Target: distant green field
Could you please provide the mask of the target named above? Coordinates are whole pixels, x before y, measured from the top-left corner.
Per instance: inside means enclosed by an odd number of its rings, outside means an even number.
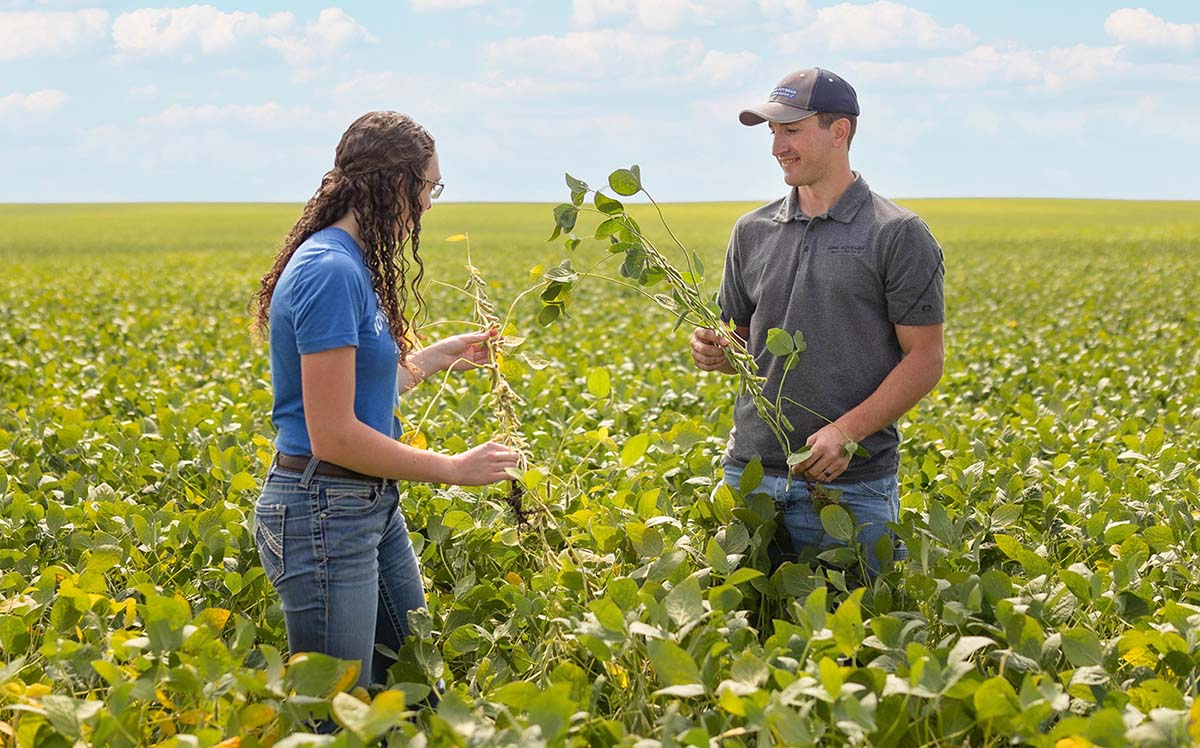
[[[775,517],[770,500],[716,490],[734,391],[727,379],[694,371],[671,316],[618,286],[586,282],[571,301],[572,318],[541,329],[533,294],[513,310],[523,350],[550,364],[506,368],[523,403],[523,430],[537,471],[528,476],[534,525],[520,528],[498,491],[409,486],[401,502],[420,551],[430,603],[393,671],[395,685],[368,706],[342,692],[350,682],[344,664],[315,656],[288,661],[282,613],[259,564],[249,523],[272,437],[266,349],[249,337],[246,301],[300,209],[298,205],[0,205],[0,570],[0,743],[206,746],[275,744],[329,713],[346,730],[336,737],[279,744],[359,746],[385,733],[389,745],[575,745],[1186,746],[1200,738],[1200,203],[1051,200],[911,200],[946,249],[947,361],[943,383],[903,422],[901,535],[911,555],[868,588],[848,589],[840,573],[803,562],[770,571],[764,555]],[[501,310],[567,253],[551,234],[550,204],[440,204],[424,220],[422,251],[431,279],[463,285],[466,244],[445,237],[467,231],[473,257]],[[485,377],[472,373],[420,387],[400,404],[406,422],[436,449],[461,450],[490,436]],[[704,261],[713,291],[731,225],[752,203],[664,205],[671,227]],[[429,285],[428,335],[466,330],[470,301],[450,287]],[[440,708],[406,720],[405,710],[440,677],[450,686]],[[587,241],[570,259],[584,269],[609,255]],[[640,206],[636,216],[650,229],[654,211]]]

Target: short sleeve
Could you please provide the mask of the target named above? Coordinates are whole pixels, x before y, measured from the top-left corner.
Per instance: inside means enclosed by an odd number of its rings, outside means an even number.
[[[351,259],[337,252],[325,252],[300,268],[292,289],[291,304],[297,347],[300,354],[309,354],[346,346],[357,346],[365,301],[364,277]]]
[[[944,308],[943,285],[944,267],[942,250],[926,224],[918,217],[914,216],[902,224],[885,257],[884,283],[889,320],[894,324],[916,326],[944,323]]]
[[[738,246],[737,227],[735,226],[730,238],[726,254],[724,271],[718,295],[718,303],[724,320],[733,322],[740,327],[749,327],[755,306],[744,288]]]

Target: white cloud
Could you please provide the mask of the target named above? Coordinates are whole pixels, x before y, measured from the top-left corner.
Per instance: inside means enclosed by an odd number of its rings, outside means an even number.
[[[759,56],[750,52],[741,52],[731,53],[711,50],[706,52],[700,63],[697,77],[701,80],[710,81],[717,85],[741,79],[760,62]]]
[[[783,52],[807,51],[817,44],[834,51],[857,50],[875,50],[905,48],[934,49],[962,48],[970,44],[974,35],[963,25],[943,26],[926,13],[889,0],[879,1],[860,5],[845,3],[817,10],[805,27],[777,36],[771,43]]]
[[[522,10],[510,7],[506,7],[493,12],[489,13],[484,16],[484,23],[492,27],[514,29],[525,25],[526,21],[526,14]]]
[[[242,39],[260,37],[267,34],[283,32],[295,24],[295,17],[290,13],[279,13],[266,17],[257,14],[238,11],[227,13],[208,5],[195,5],[182,8],[145,8],[122,14],[113,22],[113,36],[119,55],[127,58],[172,55],[197,51],[205,54],[230,50]]]
[[[961,89],[993,84],[1038,86],[1055,90],[1076,82],[1095,80],[1103,73],[1129,70],[1132,66],[1123,59],[1121,47],[1089,47],[1084,45],[1046,50],[1030,50],[1017,47],[999,48],[984,44],[961,54],[917,61],[889,63],[871,62],[848,62],[852,81],[864,80],[883,85],[907,88]]]
[[[143,86],[133,87],[128,90],[128,95],[132,98],[154,98],[157,94],[157,86],[154,84],[148,84]]]
[[[591,31],[587,32],[571,32],[561,36],[546,35],[508,39],[490,43],[482,51],[485,67],[510,70],[515,68],[613,81],[620,76],[632,76],[639,82],[650,82],[678,76],[701,62],[703,55],[703,46],[699,41],[624,31]]]
[[[175,128],[184,128],[193,126],[208,127],[227,125],[245,126],[266,130],[292,129],[298,125],[313,120],[313,111],[309,106],[288,107],[273,103],[258,105],[201,105],[195,106],[173,105],[153,115],[139,118],[138,123],[142,125]]]
[[[1122,8],[1109,15],[1105,23],[1105,31],[1114,40],[1122,43],[1185,48],[1189,47],[1200,38],[1200,24],[1184,24],[1169,22],[1143,8]]]
[[[265,41],[266,45],[280,53],[290,65],[305,65],[326,59],[356,42],[369,42],[374,40],[370,33],[340,8],[327,8],[321,11],[317,20],[306,24],[302,32],[270,36]]]
[[[490,0],[410,0],[410,6],[413,11],[421,13],[458,10],[479,7],[489,4]]]
[[[964,121],[971,130],[993,138],[1011,132],[1031,136],[1046,136],[1075,137],[1091,135],[1101,138],[1128,137],[1129,132],[1142,133],[1187,142],[1200,142],[1200,131],[1192,132],[1193,128],[1178,128],[1175,123],[1181,119],[1191,120],[1200,115],[1200,110],[1193,106],[1180,107],[1174,100],[1169,102],[1159,95],[1139,96],[1131,103],[1084,106],[1062,111],[1054,111],[1019,109],[1000,112],[985,108],[973,108],[967,112]]]
[[[16,12],[0,13],[0,61],[5,61],[38,56],[69,56],[104,38],[107,32],[109,14],[104,10],[91,9],[72,12]]]
[[[146,8],[122,14],[113,22],[113,35],[119,59],[218,53],[230,51],[243,42],[257,42],[277,52],[291,65],[305,65],[328,58],[356,42],[374,40],[367,30],[340,8],[327,8],[321,11],[317,19],[301,25],[291,12],[276,13],[268,16],[242,11],[224,12],[210,5],[194,5],[182,8]]]
[[[17,92],[0,97],[0,115],[24,114],[45,115],[53,113],[61,109],[69,98],[62,91],[51,89],[45,89],[26,94],[22,92]]]
[[[759,7],[764,14],[770,17],[785,17],[794,20],[804,20],[810,15],[810,9],[807,0],[759,0]]]
[[[632,19],[637,25],[648,30],[667,31],[690,25],[711,26],[745,17],[752,5],[751,0],[573,0],[571,21],[574,26],[589,28],[610,20]]]

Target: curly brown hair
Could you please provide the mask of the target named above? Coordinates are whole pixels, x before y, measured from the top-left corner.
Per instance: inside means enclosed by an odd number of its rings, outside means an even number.
[[[253,331],[261,337],[269,326],[270,306],[280,275],[299,246],[312,235],[353,211],[358,227],[366,267],[391,335],[399,347],[401,364],[405,364],[413,344],[412,321],[422,314],[425,305],[419,289],[425,271],[419,252],[421,215],[424,209],[421,196],[426,183],[425,173],[436,148],[430,133],[406,115],[386,110],[362,115],[344,133],[336,149],[334,167],[324,175],[320,187],[306,205],[275,258],[272,268],[263,276],[250,304]],[[409,277],[410,261],[403,248],[410,246],[411,263],[416,265],[416,273]],[[416,305],[411,314],[408,305],[410,297]]]

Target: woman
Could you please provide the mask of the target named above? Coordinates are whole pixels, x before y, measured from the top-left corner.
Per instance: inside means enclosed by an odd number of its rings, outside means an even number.
[[[396,651],[408,632],[407,612],[425,605],[420,569],[398,503],[397,479],[478,486],[507,479],[506,469],[518,466],[517,453],[490,441],[456,456],[417,449],[397,441],[393,410],[397,395],[437,371],[467,369],[487,362],[487,340],[495,331],[458,335],[414,351],[411,319],[418,318],[423,304],[418,287],[424,270],[419,253],[420,218],[443,187],[432,136],[407,116],[391,112],[371,112],[354,121],[337,146],[335,164],[293,228],[253,299],[255,329],[269,332],[277,455],[255,509],[255,535],[263,567],[281,597],[291,652],[316,651],[362,663],[358,684],[384,684],[390,660],[374,651],[377,643]]]

